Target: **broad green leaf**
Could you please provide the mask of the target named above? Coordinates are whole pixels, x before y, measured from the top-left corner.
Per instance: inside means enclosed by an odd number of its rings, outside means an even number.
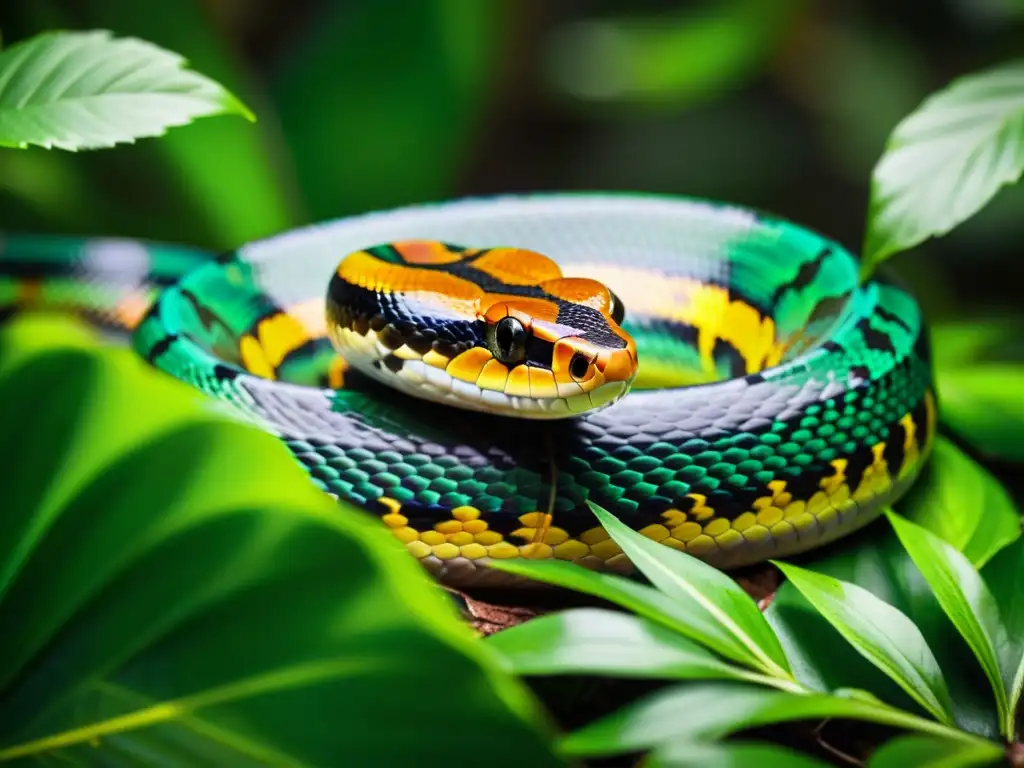
[[[998,551],[1021,536],[1021,517],[1016,505],[1002,484],[983,467],[966,455],[947,439],[940,436],[936,441],[929,467],[908,496],[897,506],[900,514],[939,536],[964,554],[977,569]]]
[[[942,404],[942,420],[983,456],[1018,462],[1024,461],[1024,367],[1023,363],[993,362],[940,371],[938,375],[938,388]]]
[[[502,3],[473,0],[392,0],[387,2],[328,3],[316,14],[308,14],[308,24],[271,76],[271,88],[293,156],[299,184],[314,220],[439,199],[453,195],[461,173],[471,158],[477,132],[511,26],[503,22]]]
[[[532,699],[521,684],[501,671],[499,660],[463,626],[442,593],[373,519],[319,492],[278,439],[218,413],[203,395],[151,369],[130,350],[101,347],[68,319],[24,318],[0,329],[0,432],[8,445],[18,442],[18,461],[4,464],[5,513],[0,518],[0,625],[17,629],[0,634],[0,761],[23,757],[95,765],[331,765],[342,754],[354,764],[437,763],[451,759],[451,744],[436,735],[460,723],[459,748],[506,765],[555,763]],[[495,743],[515,744],[515,750],[492,751]]]
[[[654,622],[659,623],[713,650],[722,656],[749,667],[760,669],[760,660],[732,634],[726,632],[715,618],[693,601],[678,601],[653,588],[621,576],[587,570],[574,563],[555,560],[517,560],[492,561],[490,567],[532,579],[594,596],[618,605]]]
[[[1014,672],[1008,699],[1008,708],[1012,713],[1018,710],[1024,685],[1024,539],[1019,539],[1000,552],[982,569],[981,574],[999,608],[1001,619],[1010,642],[1004,647],[1000,666],[1005,670]]]
[[[1015,182],[1024,170],[1024,61],[1016,61],[961,78],[929,97],[895,128],[873,173],[866,237],[863,252],[865,274],[894,253],[913,247],[930,237],[943,235],[984,206],[1004,184]]]
[[[960,742],[929,736],[909,735],[890,740],[875,751],[867,762],[868,768],[957,768],[968,768],[998,764],[1003,756],[1003,749],[995,743],[972,743]]]
[[[719,739],[741,730],[785,722],[834,718],[861,720],[942,735],[969,743],[980,742],[976,737],[889,707],[869,697],[816,694],[801,695],[734,683],[686,683],[663,689],[565,737],[560,744],[563,753],[570,756],[601,756],[645,750],[676,741],[703,741]]]
[[[1007,669],[1003,663],[1010,640],[1001,621],[997,604],[978,572],[960,552],[933,533],[891,512],[885,512],[894,530],[913,561],[934,592],[937,601],[974,653],[993,689],[1000,720],[1001,733],[1005,736],[1014,732],[1014,714],[1008,707],[1008,693],[1012,689],[1015,670]]]
[[[763,672],[773,676],[790,678],[788,663],[776,636],[753,600],[730,576],[692,556],[672,549],[656,542],[637,532],[597,505],[590,504],[598,520],[638,570],[666,595],[694,611],[701,611],[718,624],[722,632],[746,648]]]
[[[753,742],[694,743],[686,741],[678,741],[665,744],[655,750],[643,764],[644,768],[749,768],[753,766],[760,768],[827,768],[828,764],[804,754],[773,745]]]
[[[75,151],[107,147],[141,138],[161,135],[170,127],[185,125],[200,117],[223,114],[235,114],[255,119],[246,107],[217,83],[185,68],[182,57],[146,42],[132,38],[114,39],[105,31],[46,33],[18,43],[0,52],[0,145],[24,148],[31,145]]]
[[[708,650],[664,625],[616,611],[591,608],[581,608],[561,611],[533,619],[491,635],[485,642],[501,656],[509,670],[518,675],[598,674],[613,677],[683,679],[749,679],[750,674],[740,667],[727,664]]]
[[[919,629],[901,612],[862,587],[790,564],[776,563],[788,579],[844,637],[855,649],[892,679],[926,710],[943,723],[953,724],[952,707],[948,691],[939,665]]]

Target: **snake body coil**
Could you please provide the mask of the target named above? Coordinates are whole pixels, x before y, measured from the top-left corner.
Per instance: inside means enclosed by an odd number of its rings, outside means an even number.
[[[215,260],[188,249],[121,241],[8,237],[0,261],[0,305],[56,305],[82,310],[106,326],[134,329],[133,347],[152,364],[233,407],[234,413],[281,437],[318,486],[374,513],[439,578],[451,584],[503,583],[508,577],[484,566],[493,559],[555,557],[599,569],[628,570],[630,565],[586,505],[592,501],[651,538],[726,569],[819,547],[868,523],[910,486],[930,450],[936,417],[925,326],[913,296],[879,278],[859,285],[856,260],[840,246],[795,225],[739,208],[685,199],[597,194],[508,197],[419,206],[356,217],[255,242]],[[501,307],[488,319],[480,307]]]

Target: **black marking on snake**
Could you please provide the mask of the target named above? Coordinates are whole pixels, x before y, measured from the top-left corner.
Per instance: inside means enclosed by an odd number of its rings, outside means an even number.
[[[402,368],[404,364],[403,359],[391,354],[389,354],[382,359],[384,367],[393,373],[398,373]]]
[[[526,363],[541,367],[546,369],[550,369],[553,363],[554,343],[531,334],[527,338],[525,348],[525,359]]]
[[[897,325],[904,329],[906,331],[910,333],[911,329],[909,325],[903,318],[879,305],[875,307],[875,313],[882,319]]]
[[[218,380],[225,381],[232,381],[238,377],[240,372],[236,369],[219,363],[215,364],[213,369],[214,375]]]
[[[746,373],[746,362],[738,349],[733,344],[722,338],[717,338],[712,350],[712,358],[717,364],[721,362],[725,364],[730,378],[743,377]]]
[[[168,334],[162,338],[147,351],[146,358],[148,362],[153,363],[168,350],[170,346],[180,338],[177,334]]]
[[[571,302],[551,294],[534,285],[520,285],[507,283],[485,271],[473,266],[473,261],[483,253],[476,255],[473,259],[445,264],[421,264],[409,265],[415,268],[442,271],[473,283],[486,293],[501,294],[547,301],[559,307],[556,322],[582,330],[581,336],[597,344],[610,348],[626,348],[626,341],[611,331],[604,316],[597,310],[588,306]]]
[[[905,443],[907,435],[907,431],[903,424],[897,421],[890,425],[883,452],[883,456],[891,476],[895,477],[902,466],[905,458]]]
[[[891,339],[888,335],[873,328],[870,321],[870,317],[864,317],[858,323],[856,327],[861,333],[864,339],[867,348],[876,351],[882,351],[894,355],[896,351]]]
[[[803,263],[792,280],[777,287],[769,300],[771,306],[776,306],[783,296],[790,291],[804,289],[810,285],[820,272],[825,261],[833,252],[832,247],[825,247],[811,260]]]
[[[934,436],[931,430],[931,425],[928,419],[928,410],[926,402],[926,397],[922,397],[918,404],[911,412],[911,416],[916,426],[916,436],[918,443],[923,449],[931,440]]]
[[[849,488],[851,493],[858,487],[862,480],[867,469],[874,461],[874,454],[870,447],[864,445],[864,447],[846,456],[847,464],[845,470],[845,482]]]

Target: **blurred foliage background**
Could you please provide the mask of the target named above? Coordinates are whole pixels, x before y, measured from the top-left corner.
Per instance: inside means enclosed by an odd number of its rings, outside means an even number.
[[[860,249],[871,171],[893,126],[926,96],[958,76],[1019,55],[1024,48],[1024,0],[870,0],[842,3],[808,0],[152,0],[25,0],[0,4],[0,28],[7,43],[46,29],[110,28],[115,34],[139,36],[184,55],[197,70],[224,83],[258,113],[257,126],[230,117],[199,121],[164,137],[111,151],[74,155],[37,149],[0,152],[0,229],[132,236],[180,241],[221,250],[304,223],[380,208],[458,196],[541,190],[614,189],[706,196],[759,207],[807,225]],[[1004,190],[982,213],[942,240],[932,241],[896,260],[897,269],[914,285],[933,319],[1020,304],[1016,281],[1002,278],[1024,235],[1024,186]]]

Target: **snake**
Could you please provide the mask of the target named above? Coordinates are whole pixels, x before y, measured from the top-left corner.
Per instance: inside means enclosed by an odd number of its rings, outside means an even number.
[[[433,577],[450,586],[506,586],[522,581],[489,564],[514,558],[563,560],[600,572],[630,574],[634,565],[593,514],[597,504],[641,535],[728,571],[821,548],[869,524],[911,487],[931,452],[938,417],[926,323],[913,294],[883,269],[862,278],[859,259],[837,242],[796,223],[753,208],[690,197],[612,192],[553,192],[462,198],[360,214],[279,233],[218,254],[188,246],[120,238],[9,234],[0,249],[0,304],[7,312],[42,307],[77,312],[158,369],[219,401],[225,411],[277,436],[319,489],[375,517]]]

